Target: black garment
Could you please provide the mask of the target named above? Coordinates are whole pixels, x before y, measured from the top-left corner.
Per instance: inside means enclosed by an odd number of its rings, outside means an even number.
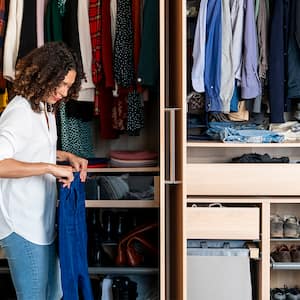
[[[62,25],[63,33],[63,41],[78,54],[78,57],[81,61],[80,39],[79,41],[78,19],[78,0],[66,0],[65,5],[65,13],[63,19]]]
[[[285,69],[287,68],[286,64],[287,56],[287,44],[286,46],[288,24],[287,17],[289,0],[277,0],[272,2],[270,13],[270,34],[269,57],[269,89],[271,117],[271,123],[284,123],[284,115],[286,100],[286,74]]]
[[[114,44],[113,63],[113,70],[115,79],[117,83],[123,87],[129,87],[133,84],[134,80],[134,68],[133,45],[133,35],[132,12],[132,6],[130,0],[119,0],[117,5],[116,28],[115,40]]]
[[[288,157],[272,158],[267,154],[264,154],[250,153],[248,154],[243,154],[242,156],[238,157],[232,158],[232,162],[235,163],[289,163],[289,159]]]
[[[26,5],[24,1],[23,13],[21,31],[20,40],[20,44],[18,54],[18,58],[21,58],[37,47],[37,39],[36,16],[36,0],[26,0]]]

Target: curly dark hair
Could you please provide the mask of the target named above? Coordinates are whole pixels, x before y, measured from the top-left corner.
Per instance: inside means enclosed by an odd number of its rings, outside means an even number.
[[[40,47],[33,50],[23,58],[19,60],[16,66],[16,76],[14,82],[13,82],[12,95],[20,95],[27,99],[30,103],[33,110],[39,113],[40,109],[40,102],[45,100],[59,85],[64,79],[67,74],[70,70],[76,70],[76,76],[75,81],[69,90],[67,96],[62,100],[65,101],[69,99],[76,99],[80,90],[81,82],[84,76],[81,60],[78,57],[74,50],[70,49],[67,45],[62,42],[49,42]]]

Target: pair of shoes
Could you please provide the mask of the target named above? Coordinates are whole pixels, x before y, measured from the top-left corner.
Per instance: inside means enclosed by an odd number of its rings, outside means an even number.
[[[273,250],[272,250],[271,254],[270,254],[274,261],[277,262],[291,262],[291,256],[290,251],[287,245],[283,244],[278,246]]]
[[[300,245],[292,245],[290,246],[290,250],[291,258],[292,262],[300,262]]]
[[[284,237],[283,228],[284,221],[283,218],[276,214],[277,215],[271,215],[270,222],[270,226],[271,238],[282,238]]]
[[[291,244],[290,249],[287,245],[283,244],[278,246],[273,250],[272,250],[271,254],[270,254],[274,261],[277,262],[300,262],[300,245],[292,245]]]
[[[298,238],[299,236],[299,224],[298,220],[296,216],[284,216],[284,226],[283,224],[284,237],[289,238]]]
[[[285,289],[277,288],[273,289],[271,289],[271,299],[274,300],[286,300],[286,296]]]
[[[276,214],[277,215],[271,215],[270,222],[270,226],[271,238],[298,238],[299,236],[299,222],[296,216],[290,216],[290,215],[282,217]]]
[[[300,298],[300,292],[299,288],[295,287],[296,288],[289,288],[286,287],[282,288],[277,288],[271,289],[271,299],[276,300],[299,300]]]
[[[300,290],[297,288],[291,288],[287,290],[286,295],[286,299],[289,300],[299,300],[300,298]]]

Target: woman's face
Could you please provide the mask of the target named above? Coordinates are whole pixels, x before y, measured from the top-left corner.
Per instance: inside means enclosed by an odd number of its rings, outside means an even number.
[[[70,88],[73,84],[76,78],[76,71],[74,70],[70,70],[67,74],[64,79],[54,91],[54,92],[50,94],[50,95],[46,101],[48,103],[52,105],[56,103],[68,95],[68,92]]]

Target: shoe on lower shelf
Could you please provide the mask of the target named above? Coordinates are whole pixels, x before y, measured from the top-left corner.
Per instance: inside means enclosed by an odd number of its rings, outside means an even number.
[[[286,299],[285,289],[276,288],[271,290],[271,299],[274,300],[286,300],[287,298]]]
[[[284,221],[280,216],[276,214],[277,215],[271,215],[270,227],[271,237],[272,238],[283,238],[284,234],[283,233],[283,229]]]
[[[283,233],[284,237],[287,238],[298,238],[299,236],[299,224],[298,220],[296,216],[284,216]]]
[[[292,245],[290,246],[290,250],[291,258],[292,262],[300,262],[300,245]],[[299,298],[300,300],[300,297]]]
[[[297,288],[289,288],[286,292],[286,299],[289,300],[299,300],[300,298],[300,290]]]
[[[272,250],[271,254],[270,254],[274,261],[277,262],[290,262],[292,261],[291,257],[290,250],[287,245],[283,244],[278,246],[273,250]]]

